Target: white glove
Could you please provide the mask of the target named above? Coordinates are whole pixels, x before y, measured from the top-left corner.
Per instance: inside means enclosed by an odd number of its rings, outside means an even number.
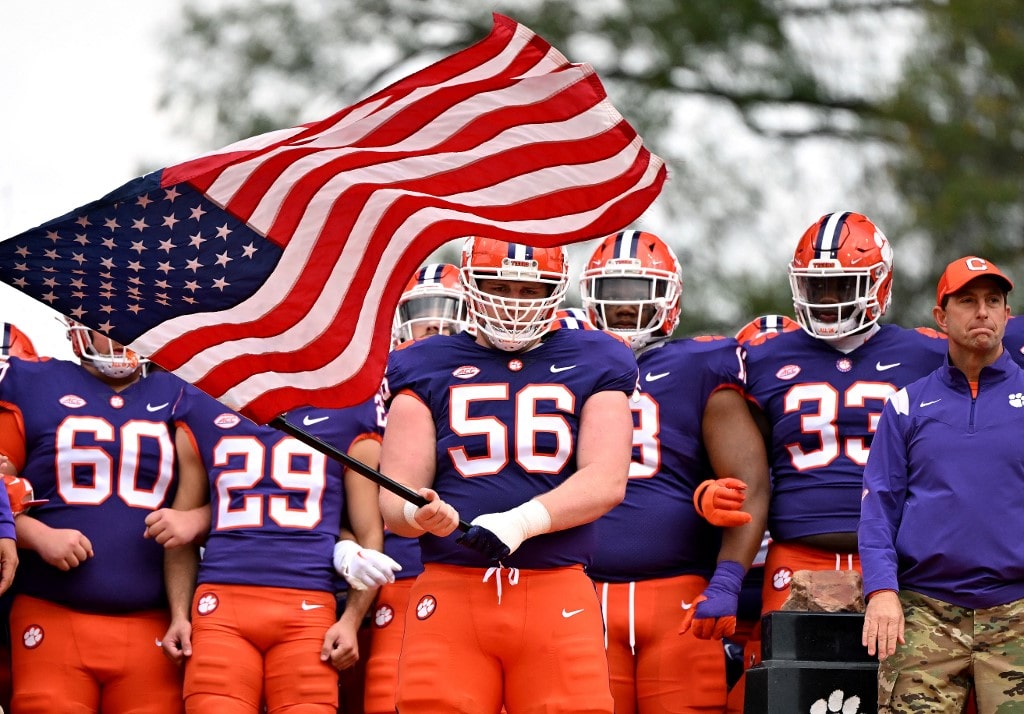
[[[357,542],[350,540],[341,540],[335,544],[333,555],[333,565],[338,574],[342,575],[353,589],[360,590],[375,588],[387,583],[393,583],[395,579],[394,572],[402,570],[401,565],[385,554],[372,549],[362,548]]]

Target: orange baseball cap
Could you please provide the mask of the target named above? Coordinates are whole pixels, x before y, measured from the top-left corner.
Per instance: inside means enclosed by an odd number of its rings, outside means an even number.
[[[967,256],[956,260],[948,264],[938,282],[936,297],[936,304],[941,306],[944,298],[964,288],[970,281],[986,275],[994,277],[1002,281],[1007,292],[1013,289],[1013,282],[1001,272],[995,264],[985,259],[974,256]]]

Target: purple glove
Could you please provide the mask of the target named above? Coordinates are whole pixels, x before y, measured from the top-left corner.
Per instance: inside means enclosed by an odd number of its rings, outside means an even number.
[[[701,639],[719,639],[734,634],[736,627],[736,616],[738,605],[738,598],[746,570],[736,561],[720,561],[706,589],[691,603],[683,603],[684,614],[679,634],[684,634],[692,627],[696,636]]]

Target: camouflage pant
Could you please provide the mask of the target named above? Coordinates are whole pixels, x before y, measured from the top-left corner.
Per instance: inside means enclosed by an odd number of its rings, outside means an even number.
[[[906,644],[897,646],[896,653],[879,664],[879,714],[902,712],[962,712],[973,682],[980,714],[1007,714],[1024,712],[1024,599],[991,608],[974,610],[955,606],[910,591],[901,591],[900,596],[906,620],[905,634]]]

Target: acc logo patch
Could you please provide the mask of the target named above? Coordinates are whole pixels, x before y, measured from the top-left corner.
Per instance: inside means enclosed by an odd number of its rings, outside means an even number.
[[[793,571],[785,566],[775,571],[772,576],[772,587],[777,591],[782,591],[789,587],[793,575]]]
[[[208,615],[214,612],[219,605],[219,600],[215,594],[211,593],[204,593],[199,599],[196,605],[197,612],[201,615]]]
[[[34,649],[40,645],[44,638],[44,632],[41,626],[37,625],[29,625],[22,634],[23,644],[26,649]]]
[[[416,606],[416,615],[418,620],[424,620],[433,615],[437,607],[436,599],[431,595],[424,595],[419,601]]]
[[[475,366],[466,365],[459,367],[452,372],[452,376],[459,379],[468,379],[473,377],[480,373],[481,370]]]
[[[241,419],[238,415],[229,413],[224,413],[214,419],[214,425],[223,429],[228,429],[232,428],[240,423]]]
[[[86,401],[77,395],[69,394],[58,400],[60,404],[68,408],[75,409],[80,408],[86,405]]]
[[[783,380],[790,380],[796,377],[802,369],[797,365],[790,364],[782,367],[776,373],[776,378]]]
[[[389,605],[383,604],[374,612],[374,625],[378,628],[383,628],[390,624],[394,619],[395,614],[393,608]]]

